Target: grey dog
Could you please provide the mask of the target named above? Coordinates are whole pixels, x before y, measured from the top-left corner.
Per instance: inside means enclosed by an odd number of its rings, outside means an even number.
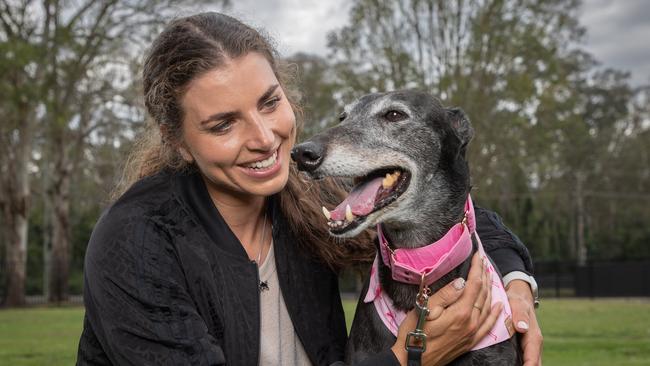
[[[340,118],[341,123],[296,146],[292,152],[292,158],[298,163],[298,168],[316,179],[330,176],[353,178],[355,186],[347,199],[331,212],[324,210],[332,236],[352,237],[379,223],[383,224],[383,231],[393,247],[400,248],[420,247],[438,240],[455,224],[463,219],[465,202],[470,190],[470,176],[465,154],[467,146],[473,135],[473,130],[468,119],[460,109],[444,108],[440,101],[427,93],[409,90],[365,95],[346,107]],[[368,355],[385,350],[394,344],[395,338],[382,322],[372,304],[362,301],[368,287],[367,283],[357,307],[346,352],[347,361],[354,364]],[[516,336],[506,341],[461,355],[451,364],[458,365],[516,365],[522,363]],[[393,301],[395,308],[406,311],[414,308],[418,286],[393,281],[389,267],[379,261],[379,278],[383,290]],[[467,278],[471,256],[460,265],[431,285],[433,293],[457,277]],[[388,174],[391,180],[388,188],[365,188]],[[355,215],[351,213],[350,205],[355,205]],[[474,240],[473,251],[478,250]]]

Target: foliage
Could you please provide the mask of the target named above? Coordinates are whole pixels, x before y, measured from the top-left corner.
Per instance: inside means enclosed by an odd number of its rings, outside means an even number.
[[[577,19],[579,2],[574,0],[532,1],[500,0],[412,0],[397,2],[374,0],[358,0],[353,3],[347,25],[329,35],[330,66],[336,76],[322,87],[330,90],[332,83],[336,83],[337,107],[365,93],[404,88],[424,89],[439,97],[446,105],[463,107],[477,132],[468,152],[473,174],[473,193],[478,202],[497,211],[530,248],[536,258],[573,258],[581,264],[589,258],[623,258],[648,253],[647,241],[650,231],[639,222],[650,219],[650,210],[644,209],[650,197],[647,157],[649,145],[641,145],[648,135],[648,99],[646,89],[632,90],[627,73],[601,68],[593,57],[578,47],[584,32]],[[630,147],[635,146],[637,157],[631,155]]]
[[[139,95],[138,73],[144,48],[159,31],[162,25],[184,5],[191,9],[204,1],[92,1],[77,2],[61,1],[1,0],[0,5],[0,50],[5,56],[0,61],[0,112],[3,122],[0,126],[0,190],[0,207],[4,217],[1,246],[5,248],[9,289],[8,302],[19,304],[24,301],[12,293],[21,292],[26,252],[30,258],[29,290],[35,290],[34,264],[39,265],[32,245],[26,245],[29,231],[24,230],[32,208],[38,206],[40,222],[32,223],[31,233],[40,235],[28,242],[40,241],[43,253],[41,265],[49,295],[55,302],[67,297],[72,235],[80,235],[72,225],[87,212],[97,213],[105,200],[88,200],[88,197],[105,197],[104,192],[111,186],[125,151],[142,125],[144,114]],[[81,269],[81,260],[73,257],[75,268],[77,275]],[[230,1],[220,0],[213,5],[225,7]],[[85,238],[89,235],[88,227],[83,227]]]
[[[579,46],[584,32],[577,19],[579,0],[404,0],[353,0],[347,25],[328,35],[330,54],[326,57],[299,53],[285,60],[300,71],[298,80],[306,124],[300,139],[335,123],[344,104],[363,94],[401,88],[427,89],[449,106],[460,106],[468,114],[477,134],[468,151],[473,177],[473,194],[478,203],[496,210],[531,249],[535,259],[622,259],[650,257],[650,209],[650,87],[630,87],[629,74],[602,66]],[[138,77],[144,49],[163,22],[178,11],[176,1],[127,1],[85,2],[0,0],[0,118],[0,208],[17,212],[0,220],[0,280],[5,284],[8,249],[17,242],[10,221],[23,211],[30,223],[27,232],[26,293],[48,292],[43,284],[51,270],[51,247],[57,243],[68,256],[72,292],[79,291],[86,241],[116,181],[130,145],[144,126]],[[23,183],[29,188],[29,197],[20,196]],[[0,299],[6,295],[6,289],[0,285]],[[201,4],[189,0],[182,4]]]

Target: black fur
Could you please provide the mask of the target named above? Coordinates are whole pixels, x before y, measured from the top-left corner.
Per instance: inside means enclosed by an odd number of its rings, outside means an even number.
[[[407,189],[395,202],[367,216],[364,222],[340,236],[353,236],[378,223],[382,223],[386,237],[391,245],[398,248],[420,247],[440,239],[451,227],[462,219],[465,201],[470,189],[470,174],[465,155],[467,146],[473,135],[472,126],[462,110],[445,108],[437,99],[426,93],[415,91],[398,91],[389,93],[366,95],[347,107],[340,124],[295,147],[291,154],[299,168],[315,178],[330,176],[360,177],[381,169],[398,167],[409,173],[411,178]],[[392,346],[396,339],[377,316],[373,303],[363,303],[368,283],[358,304],[346,352],[348,361],[354,363]],[[457,365],[521,365],[521,356],[516,336],[507,341],[462,355],[451,364]],[[379,276],[382,289],[393,301],[396,308],[406,311],[413,309],[418,286],[393,281],[389,268],[379,261]],[[468,277],[471,255],[466,261],[429,287],[435,292],[457,277]]]

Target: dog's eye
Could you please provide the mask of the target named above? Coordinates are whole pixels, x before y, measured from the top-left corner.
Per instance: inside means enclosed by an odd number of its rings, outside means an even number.
[[[339,122],[341,122],[347,118],[347,114],[346,112],[342,112],[339,116]]]
[[[403,120],[407,118],[407,116],[405,113],[395,110],[389,110],[384,116],[387,120],[391,122],[395,122]]]

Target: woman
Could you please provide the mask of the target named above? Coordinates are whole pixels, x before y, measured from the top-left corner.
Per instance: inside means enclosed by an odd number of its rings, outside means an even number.
[[[286,79],[273,47],[258,32],[230,17],[216,13],[204,13],[174,21],[157,37],[144,65],[145,105],[158,127],[149,132],[160,132],[135,152],[129,168],[139,180],[127,179],[128,190],[102,215],[93,232],[86,254],[84,298],[86,311],[77,364],[185,365],[332,364],[342,361],[346,332],[335,268],[366,255],[370,246],[361,241],[338,245],[330,241],[319,208],[338,188],[331,182],[322,188],[301,180],[290,164],[289,154],[299,128]],[[443,364],[471,347],[484,325],[493,323],[496,310],[487,307],[476,316],[463,316],[475,304],[486,304],[490,287],[484,285],[482,266],[476,259],[466,285],[460,280],[435,294],[430,301],[434,315],[425,328],[431,334],[423,364]],[[405,363],[404,337],[413,327],[411,313],[394,347],[365,361],[369,365]],[[511,270],[527,270],[516,250],[526,253],[522,245],[514,241],[495,250]],[[513,303],[520,301],[523,315],[531,305],[530,288],[516,280],[512,291]],[[492,233],[508,233],[499,222]],[[536,326],[534,312],[528,323]],[[488,223],[495,218],[486,212]]]

